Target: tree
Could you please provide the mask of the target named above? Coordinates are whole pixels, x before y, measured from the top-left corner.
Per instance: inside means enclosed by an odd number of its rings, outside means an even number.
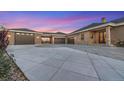
[[[7,35],[8,31],[4,28],[2,26],[1,30],[2,29],[0,32],[0,48],[1,50],[5,50],[7,47],[9,42],[8,39]]]

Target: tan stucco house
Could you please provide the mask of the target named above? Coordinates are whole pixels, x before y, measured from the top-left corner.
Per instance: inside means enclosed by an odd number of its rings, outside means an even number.
[[[30,44],[44,44],[46,43],[49,44],[47,43],[52,44],[64,44],[65,42],[65,38],[66,34],[60,32],[54,33],[42,32],[38,32],[33,30],[22,28],[18,29],[9,29],[8,32],[9,44],[11,45],[15,45]]]
[[[124,41],[124,18],[120,18],[115,20],[109,21],[111,22],[106,22],[106,19],[104,18],[102,18],[102,22],[100,23],[92,23],[71,33],[67,34],[59,32],[55,33],[42,32],[38,32],[33,30],[23,28],[13,29],[8,29],[8,33],[9,43],[11,45],[15,45],[32,44],[65,44],[85,44],[90,45],[99,44],[103,44],[109,46],[117,45],[115,44],[120,41]]]
[[[68,41],[69,39],[70,43],[77,44],[86,44],[90,45],[97,44],[106,44],[107,46],[111,46],[116,45],[116,43],[120,41],[124,41],[124,18],[120,18],[115,20],[109,21],[111,22],[106,22],[104,17],[103,19],[102,17],[102,22],[100,23],[91,23],[91,24],[87,26],[77,30],[69,34],[68,35]]]

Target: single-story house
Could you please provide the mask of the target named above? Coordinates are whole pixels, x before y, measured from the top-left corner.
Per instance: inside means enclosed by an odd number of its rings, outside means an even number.
[[[33,30],[22,28],[18,28],[20,29],[9,29],[8,32],[9,44],[12,45],[16,45],[31,44],[42,44],[46,43],[53,44],[65,44],[65,38],[66,34],[64,33],[59,32],[55,33],[41,32],[37,32]]]
[[[112,46],[117,44],[118,42],[123,41],[124,41],[124,17],[122,18],[116,19],[109,22],[106,22],[106,18],[102,18],[102,22],[100,23],[92,23],[71,33],[67,34],[59,32],[54,33],[44,32],[39,32],[32,30],[23,28],[13,29],[8,29],[8,33],[9,43],[11,45],[31,44],[43,44],[47,43],[52,44],[86,44],[90,45],[97,44],[103,44],[108,46]],[[0,31],[2,31],[3,27],[1,25]]]
[[[111,22],[106,22],[106,19],[104,18],[102,18],[102,22],[100,23],[92,23],[89,25],[85,27],[79,29],[67,35],[69,36],[67,36],[68,38],[69,43],[78,44],[87,44],[91,45],[96,44],[106,44],[107,46],[111,46],[116,45],[116,43],[120,41],[124,41],[124,18],[120,18],[115,20],[109,21]]]

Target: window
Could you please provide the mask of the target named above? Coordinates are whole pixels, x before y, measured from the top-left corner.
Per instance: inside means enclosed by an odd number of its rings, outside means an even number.
[[[84,33],[81,33],[81,40],[84,40]]]

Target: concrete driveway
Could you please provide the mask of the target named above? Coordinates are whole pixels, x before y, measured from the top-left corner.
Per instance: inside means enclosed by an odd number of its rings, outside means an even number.
[[[62,46],[56,47],[36,47],[33,45],[20,45],[15,46],[9,46],[7,50],[8,52],[13,54],[15,55],[16,63],[24,73],[29,80],[44,81],[84,81],[89,80],[87,81],[100,80],[124,80],[124,61],[122,61],[106,57],[94,54],[92,54],[88,52],[78,50],[67,47],[60,47]]]

